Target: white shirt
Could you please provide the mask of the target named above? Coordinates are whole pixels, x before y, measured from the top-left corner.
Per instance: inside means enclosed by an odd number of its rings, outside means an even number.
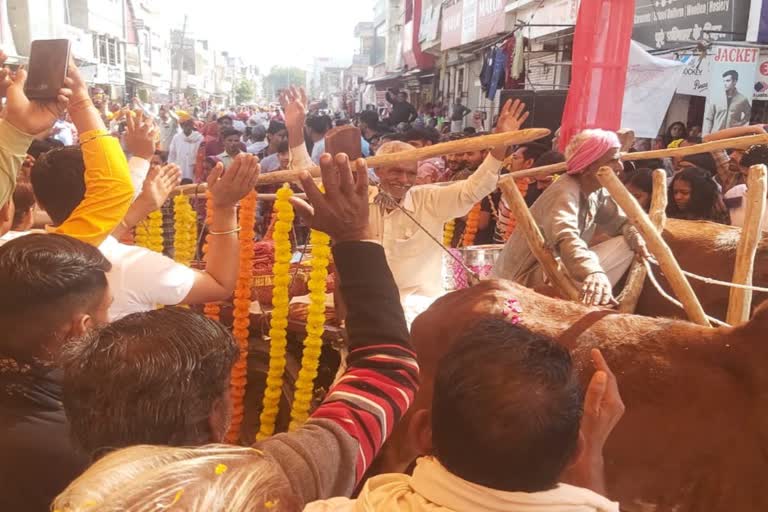
[[[110,235],[99,247],[100,251],[112,263],[112,269],[106,274],[114,300],[108,311],[110,322],[131,314],[153,310],[159,305],[177,305],[191,292],[197,273],[192,269],[176,262],[161,254],[142,247],[122,244]]]
[[[195,285],[196,271],[161,254],[142,247],[122,244],[110,235],[98,248],[113,266],[107,274],[107,278],[113,297],[113,302],[108,311],[109,321],[114,321],[133,313],[150,311],[161,305],[169,306],[181,303]],[[8,232],[0,238],[0,245],[22,236],[41,231],[35,230],[24,232]]]
[[[383,245],[390,268],[400,291],[401,302],[411,295],[435,297],[443,294],[441,274],[443,252],[432,239],[399,209],[388,212],[373,202],[378,190],[372,187],[369,196],[369,222],[375,239]],[[496,189],[502,163],[489,154],[481,166],[466,180],[449,183],[417,186],[410,189],[401,203],[404,208],[438,240],[442,240],[444,224],[452,219],[468,214],[472,207]]]
[[[247,146],[247,152],[251,154],[257,154],[262,151],[266,146],[267,148],[268,143],[264,141],[257,141]]]
[[[194,173],[197,153],[204,136],[197,132],[192,132],[188,137],[182,132],[175,135],[172,140],[169,151],[168,162],[178,165],[181,169],[183,178],[194,180]]]
[[[178,121],[172,117],[169,116],[167,120],[158,119],[157,122],[159,133],[159,147],[161,151],[168,152],[173,139],[176,134],[179,133],[178,128]]]
[[[726,205],[729,201],[728,200],[738,199],[742,200],[734,207],[729,207],[730,219],[733,226],[743,227],[745,219],[746,209],[747,184],[741,184],[733,187],[725,193]],[[767,207],[763,214],[763,225],[762,229],[764,232],[768,232],[768,209]]]

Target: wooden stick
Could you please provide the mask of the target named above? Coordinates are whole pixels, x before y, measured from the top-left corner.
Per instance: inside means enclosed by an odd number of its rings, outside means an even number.
[[[753,281],[754,261],[758,245],[762,236],[763,224],[763,216],[766,205],[766,166],[761,164],[750,167],[748,177],[748,188],[745,198],[745,218],[740,240],[737,249],[735,266],[732,283],[751,286]],[[747,322],[750,317],[752,298],[752,291],[735,288],[731,288],[726,322],[734,326]]]
[[[631,266],[625,286],[619,298],[619,311],[623,313],[634,314],[640,296],[642,292],[647,273],[646,267],[642,262],[636,261]],[[662,169],[655,169],[652,174],[653,182],[652,196],[649,216],[654,226],[659,233],[663,232],[666,219],[665,213],[668,201],[667,188],[667,179],[666,172]]]
[[[545,240],[526,204],[521,192],[513,182],[508,181],[499,185],[503,195],[510,208],[512,216],[518,221],[515,229],[522,231],[533,254],[557,290],[565,297],[574,301],[578,301],[580,297],[579,291],[566,272],[548,248]]]
[[[738,137],[677,148],[628,153],[622,153],[621,158],[626,161],[646,160],[673,157],[680,157],[728,149],[742,149],[758,144],[768,144],[768,134],[759,134],[742,137]],[[503,176],[501,180],[546,176],[556,173],[567,171],[567,163],[562,163],[545,166],[509,173]],[[509,164],[510,160],[506,159],[505,165]]]
[[[272,193],[259,193],[256,201],[273,201],[277,199],[277,195]],[[200,198],[205,197],[205,192],[196,192],[193,190],[185,190],[179,193],[189,196],[191,198]],[[306,200],[307,199],[307,195],[303,193],[294,193],[292,197],[298,198]]]
[[[616,203],[626,214],[629,220],[638,230],[645,240],[649,251],[659,263],[677,298],[681,301],[688,316],[692,321],[701,325],[710,326],[709,322],[704,311],[687,279],[683,274],[671,250],[653,224],[647,215],[621,182],[614,171],[610,167],[604,166],[599,169],[597,177],[600,182],[608,191]]]
[[[375,156],[366,158],[366,164],[371,168],[390,166],[397,164],[416,162],[437,156],[489,149],[501,146],[515,145],[533,141],[551,134],[548,129],[535,128],[488,135],[447,142],[412,150]],[[258,177],[257,186],[299,181],[299,175],[306,170],[286,170],[262,174]],[[187,190],[203,193],[208,189],[206,184],[191,184],[177,187],[171,195],[176,195],[180,193],[188,194]],[[313,177],[321,177],[319,166],[306,169]]]

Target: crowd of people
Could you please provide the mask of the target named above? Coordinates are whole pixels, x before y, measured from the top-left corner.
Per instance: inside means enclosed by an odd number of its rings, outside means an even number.
[[[276,111],[246,107],[200,113],[162,105],[156,115],[137,101],[129,108],[111,111],[91,95],[74,62],[57,97],[49,102],[31,102],[25,95],[23,69],[1,84],[5,105],[0,130],[0,412],[0,509],[26,511],[384,511],[396,510],[618,512],[605,481],[603,447],[624,411],[616,380],[599,351],[594,349],[587,389],[581,389],[568,349],[521,326],[513,297],[498,315],[478,318],[433,369],[420,375],[421,352],[411,344],[409,321],[442,294],[442,252],[435,239],[454,249],[476,244],[505,244],[493,274],[531,287],[546,286],[546,278],[497,187],[501,174],[565,162],[565,174],[516,181],[546,241],[581,290],[584,304],[605,305],[636,254],[648,255],[641,237],[596,178],[599,168],[612,167],[644,208],[650,207],[653,168],[669,171],[669,217],[740,224],[743,220],[744,175],[751,165],[768,162],[768,145],[662,161],[621,162],[621,142],[615,132],[588,129],[571,138],[562,154],[554,144],[541,141],[368,168],[364,160],[325,152],[331,130],[353,124],[360,130],[359,155],[391,155],[443,142],[481,136],[488,132],[458,129],[470,111],[458,102],[446,113],[436,106],[414,109],[405,93],[390,92],[391,114],[383,119],[374,109],[341,119],[311,107],[302,89],[287,88]],[[259,175],[284,170],[304,170],[319,165],[323,189],[307,171],[296,185],[308,199],[293,202],[305,225],[330,235],[341,297],[346,305],[347,357],[343,372],[304,426],[246,447],[222,444],[232,417],[229,378],[240,351],[228,328],[180,305],[197,305],[231,298],[240,273],[237,204],[256,187]],[[166,202],[173,189],[183,183],[206,183],[212,209],[204,271],[192,269],[159,253],[120,241],[133,227]],[[390,452],[408,455],[399,473],[380,473],[377,456],[404,415],[409,414],[408,435],[390,441]],[[508,101],[492,124],[494,134],[519,131],[529,117],[524,103]],[[673,147],[702,141],[679,122],[669,128],[663,144]],[[707,140],[764,132],[761,125],[715,132]]]

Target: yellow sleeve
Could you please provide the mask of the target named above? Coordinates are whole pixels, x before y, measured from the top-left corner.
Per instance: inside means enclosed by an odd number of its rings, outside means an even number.
[[[33,137],[22,132],[3,119],[0,123],[0,208],[3,207],[12,196],[16,184],[17,174],[23,163],[27,150],[33,139]]]
[[[97,246],[110,234],[124,217],[133,199],[133,188],[127,160],[117,139],[100,130],[93,130],[80,135],[80,140],[86,142],[81,145],[85,167],[84,177],[86,189],[84,199],[64,222],[60,226],[53,228],[50,232],[71,236],[92,245]]]

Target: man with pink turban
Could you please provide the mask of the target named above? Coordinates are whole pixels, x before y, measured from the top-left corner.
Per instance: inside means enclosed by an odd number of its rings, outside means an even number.
[[[607,305],[612,299],[612,287],[619,281],[630,265],[634,256],[633,251],[645,253],[645,243],[597,179],[596,174],[600,167],[607,166],[618,172],[623,168],[620,159],[620,141],[615,133],[598,129],[584,130],[572,138],[566,150],[567,174],[556,181],[541,195],[531,208],[531,212],[541,230],[547,244],[561,261],[566,271],[574,281],[582,286],[581,302],[594,305]],[[521,230],[514,230],[495,266],[494,273],[498,277],[512,280],[532,288],[544,284],[546,280],[543,270],[532,253]],[[589,245],[598,230],[612,238],[593,246]]]

